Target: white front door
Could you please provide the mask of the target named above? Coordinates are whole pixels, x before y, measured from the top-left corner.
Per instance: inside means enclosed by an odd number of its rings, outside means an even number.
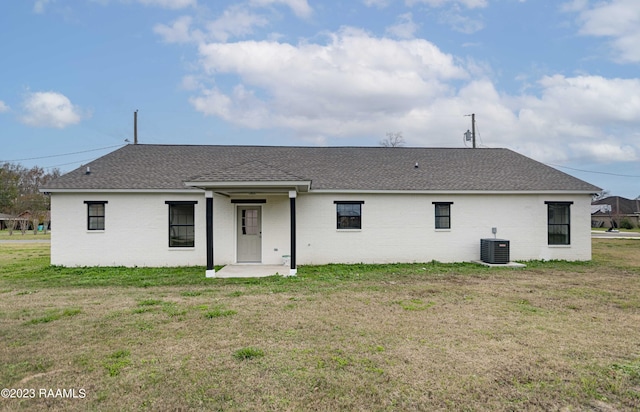
[[[262,245],[261,240],[262,235],[261,222],[261,206],[238,206],[237,237],[237,261],[240,263],[247,263],[251,262],[256,263],[261,263],[261,249]]]

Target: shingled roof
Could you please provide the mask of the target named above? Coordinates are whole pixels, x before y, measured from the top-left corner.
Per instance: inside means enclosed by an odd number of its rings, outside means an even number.
[[[606,212],[600,211],[593,213],[597,215],[622,214],[630,215],[640,213],[640,200],[636,199],[628,199],[623,197],[617,196],[612,196],[592,202],[592,205],[611,205],[611,212]]]
[[[59,191],[70,190],[164,190],[187,189],[184,182],[226,181],[231,182],[251,181],[258,182],[273,182],[298,180],[311,181],[311,190],[345,190],[468,191],[546,191],[595,193],[602,189],[507,149],[342,147],[217,146],[211,145],[151,145],[141,144],[125,146],[50,182],[43,190]],[[86,174],[86,166],[90,167],[90,173]]]

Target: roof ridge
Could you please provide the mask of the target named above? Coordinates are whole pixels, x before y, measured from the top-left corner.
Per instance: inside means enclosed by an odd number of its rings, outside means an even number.
[[[122,147],[133,146],[139,146],[176,147],[195,147],[240,148],[267,148],[290,149],[364,149],[387,150],[395,149],[400,150],[426,150],[469,151],[473,150],[476,151],[501,150],[513,151],[514,150],[502,147],[484,147],[480,148],[458,147],[437,147],[415,146],[388,147],[378,146],[337,145],[333,146],[312,146],[290,145],[238,145],[230,144],[226,145],[212,144],[195,144],[173,143],[140,143],[135,145],[129,144]]]

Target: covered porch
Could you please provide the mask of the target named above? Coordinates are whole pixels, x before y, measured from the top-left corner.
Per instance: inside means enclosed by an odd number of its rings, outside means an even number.
[[[223,171],[219,172],[228,180],[220,180],[220,176],[201,176],[184,183],[188,186],[204,190],[206,210],[206,277],[260,277],[276,275],[293,276],[297,275],[296,254],[296,199],[299,192],[307,192],[312,182],[302,180],[278,170],[272,170],[266,165],[253,164],[243,165],[244,171]],[[228,254],[225,262],[216,263],[226,265],[216,274],[215,238],[219,242],[225,242],[226,249],[233,248],[233,257],[230,262]],[[226,228],[233,227],[232,232],[227,231],[225,237],[216,236],[216,220],[220,225],[220,219],[224,219]],[[242,174],[246,180],[231,180],[233,174]],[[213,204],[224,205],[224,211],[217,211]]]

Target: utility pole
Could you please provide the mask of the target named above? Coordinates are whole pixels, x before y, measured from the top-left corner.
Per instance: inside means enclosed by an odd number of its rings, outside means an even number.
[[[472,120],[472,147],[475,148],[476,148],[476,141],[475,122],[475,113],[471,114]]]
[[[137,131],[137,116],[138,110],[135,110],[134,113],[134,144],[136,145],[138,144]],[[475,148],[475,143],[474,146]]]
[[[472,147],[476,149],[476,142],[475,121],[475,114],[470,114],[472,115],[464,115],[467,116],[471,116],[472,120],[472,131],[467,130],[466,134],[465,132],[464,134],[466,142],[467,141],[472,140]]]

